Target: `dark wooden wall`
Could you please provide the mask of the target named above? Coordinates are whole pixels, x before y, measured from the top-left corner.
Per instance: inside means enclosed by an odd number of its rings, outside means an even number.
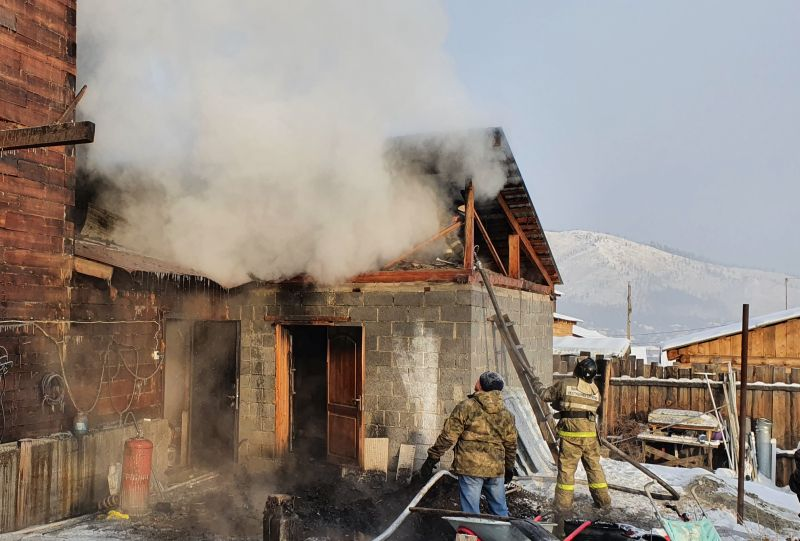
[[[0,152],[0,322],[10,320],[48,320],[69,319],[69,282],[71,278],[71,241],[75,227],[69,218],[74,199],[75,150],[69,146]],[[74,97],[76,72],[75,41],[75,1],[43,0],[32,1],[2,0],[0,4],[0,129],[49,124],[58,119]],[[6,348],[13,363],[12,372],[0,385],[5,410],[23,393],[17,392],[40,372],[38,366],[53,362],[55,352],[49,340],[24,328],[0,333],[0,345]],[[21,411],[12,406],[6,415],[29,416],[31,406],[26,402]],[[42,322],[42,328],[59,338],[60,328]],[[10,435],[7,422],[3,440],[8,440]],[[31,391],[31,405],[35,393]]]
[[[132,411],[137,418],[163,416],[163,366],[151,356],[155,350],[164,355],[164,324],[168,317],[185,317],[193,319],[225,319],[226,299],[220,288],[196,279],[162,280],[151,274],[129,274],[116,268],[110,283],[75,272],[69,285],[71,323],[0,329],[0,340],[9,349],[14,365],[5,379],[4,403],[6,422],[4,441],[47,434],[71,429],[76,410],[69,396],[65,398],[64,412],[42,406],[41,380],[48,373],[64,374],[78,408],[89,413],[90,425],[94,427],[118,422],[126,411]],[[63,372],[57,341],[63,340]],[[55,328],[49,339],[42,331],[49,333]]]

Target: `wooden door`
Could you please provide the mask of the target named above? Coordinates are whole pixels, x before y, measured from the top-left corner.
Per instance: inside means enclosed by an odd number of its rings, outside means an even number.
[[[276,432],[275,453],[276,457],[283,457],[290,450],[292,407],[290,383],[292,364],[292,338],[289,329],[282,325],[276,325],[276,364],[275,397],[276,407],[275,432]]]
[[[362,423],[362,412],[363,370],[361,328],[345,327],[330,327],[328,333],[327,370],[328,374],[327,435],[328,461],[340,463],[358,463],[360,458],[361,444],[363,432]]]

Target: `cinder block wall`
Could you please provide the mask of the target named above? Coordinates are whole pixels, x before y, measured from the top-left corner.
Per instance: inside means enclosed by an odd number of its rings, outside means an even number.
[[[552,383],[553,303],[548,295],[495,287],[495,292],[502,310],[511,320],[536,375],[546,384]],[[501,337],[495,328],[486,319],[495,314],[490,298],[480,285],[473,285],[472,290],[472,327],[470,335],[471,341],[472,376],[475,380],[484,370],[492,370],[502,374],[508,385],[519,387],[519,381],[513,364],[502,343]]]
[[[446,417],[455,405],[470,393],[477,375],[488,366],[484,346],[488,335],[491,355],[491,326],[485,323],[481,286],[458,284],[371,284],[332,288],[290,288],[286,286],[251,286],[231,302],[231,318],[241,317],[240,434],[240,459],[254,465],[273,456],[275,439],[275,331],[263,316],[345,316],[351,319],[348,325],[362,325],[365,333],[365,373],[364,406],[367,437],[388,437],[390,441],[390,467],[395,467],[400,444],[409,443],[425,446],[433,443]],[[532,348],[528,355],[544,368],[552,353],[552,309],[548,297],[516,291],[497,290],[525,345]],[[513,368],[509,361],[508,368],[491,365],[514,382]],[[485,316],[492,315],[491,306],[487,296]]]

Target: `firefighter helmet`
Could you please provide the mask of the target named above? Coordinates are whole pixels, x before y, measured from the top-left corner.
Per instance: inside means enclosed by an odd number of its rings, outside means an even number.
[[[577,363],[574,373],[574,376],[584,380],[588,383],[592,383],[597,374],[598,370],[596,362],[591,358],[586,358]]]

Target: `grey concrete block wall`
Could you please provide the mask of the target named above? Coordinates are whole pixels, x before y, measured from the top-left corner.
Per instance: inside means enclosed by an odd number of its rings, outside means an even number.
[[[495,292],[502,310],[511,319],[527,357],[539,378],[546,384],[552,383],[553,303],[548,295],[495,287]],[[495,314],[490,298],[480,285],[472,286],[471,297],[473,319],[470,332],[472,367],[472,376],[476,379],[484,370],[493,370],[503,375],[509,385],[519,387],[519,379],[498,332],[487,319]],[[462,295],[468,295],[465,290]]]
[[[390,441],[390,467],[395,467],[400,444],[411,443],[422,449],[434,442],[446,417],[457,403],[471,393],[476,376],[488,367],[500,371],[513,385],[516,380],[510,361],[493,361],[492,349],[503,347],[486,320],[493,312],[488,298],[479,286],[464,284],[360,284],[331,288],[303,288],[283,286],[251,286],[231,301],[231,318],[241,318],[239,457],[243,462],[258,463],[274,456],[275,434],[275,328],[263,316],[329,316],[350,317],[349,326],[360,326],[364,329],[365,359],[365,386],[363,392],[366,437],[388,437]],[[545,359],[552,359],[552,305],[547,296],[497,288],[504,308],[515,323],[530,358],[545,367]],[[549,371],[542,370],[543,380],[550,377]]]

